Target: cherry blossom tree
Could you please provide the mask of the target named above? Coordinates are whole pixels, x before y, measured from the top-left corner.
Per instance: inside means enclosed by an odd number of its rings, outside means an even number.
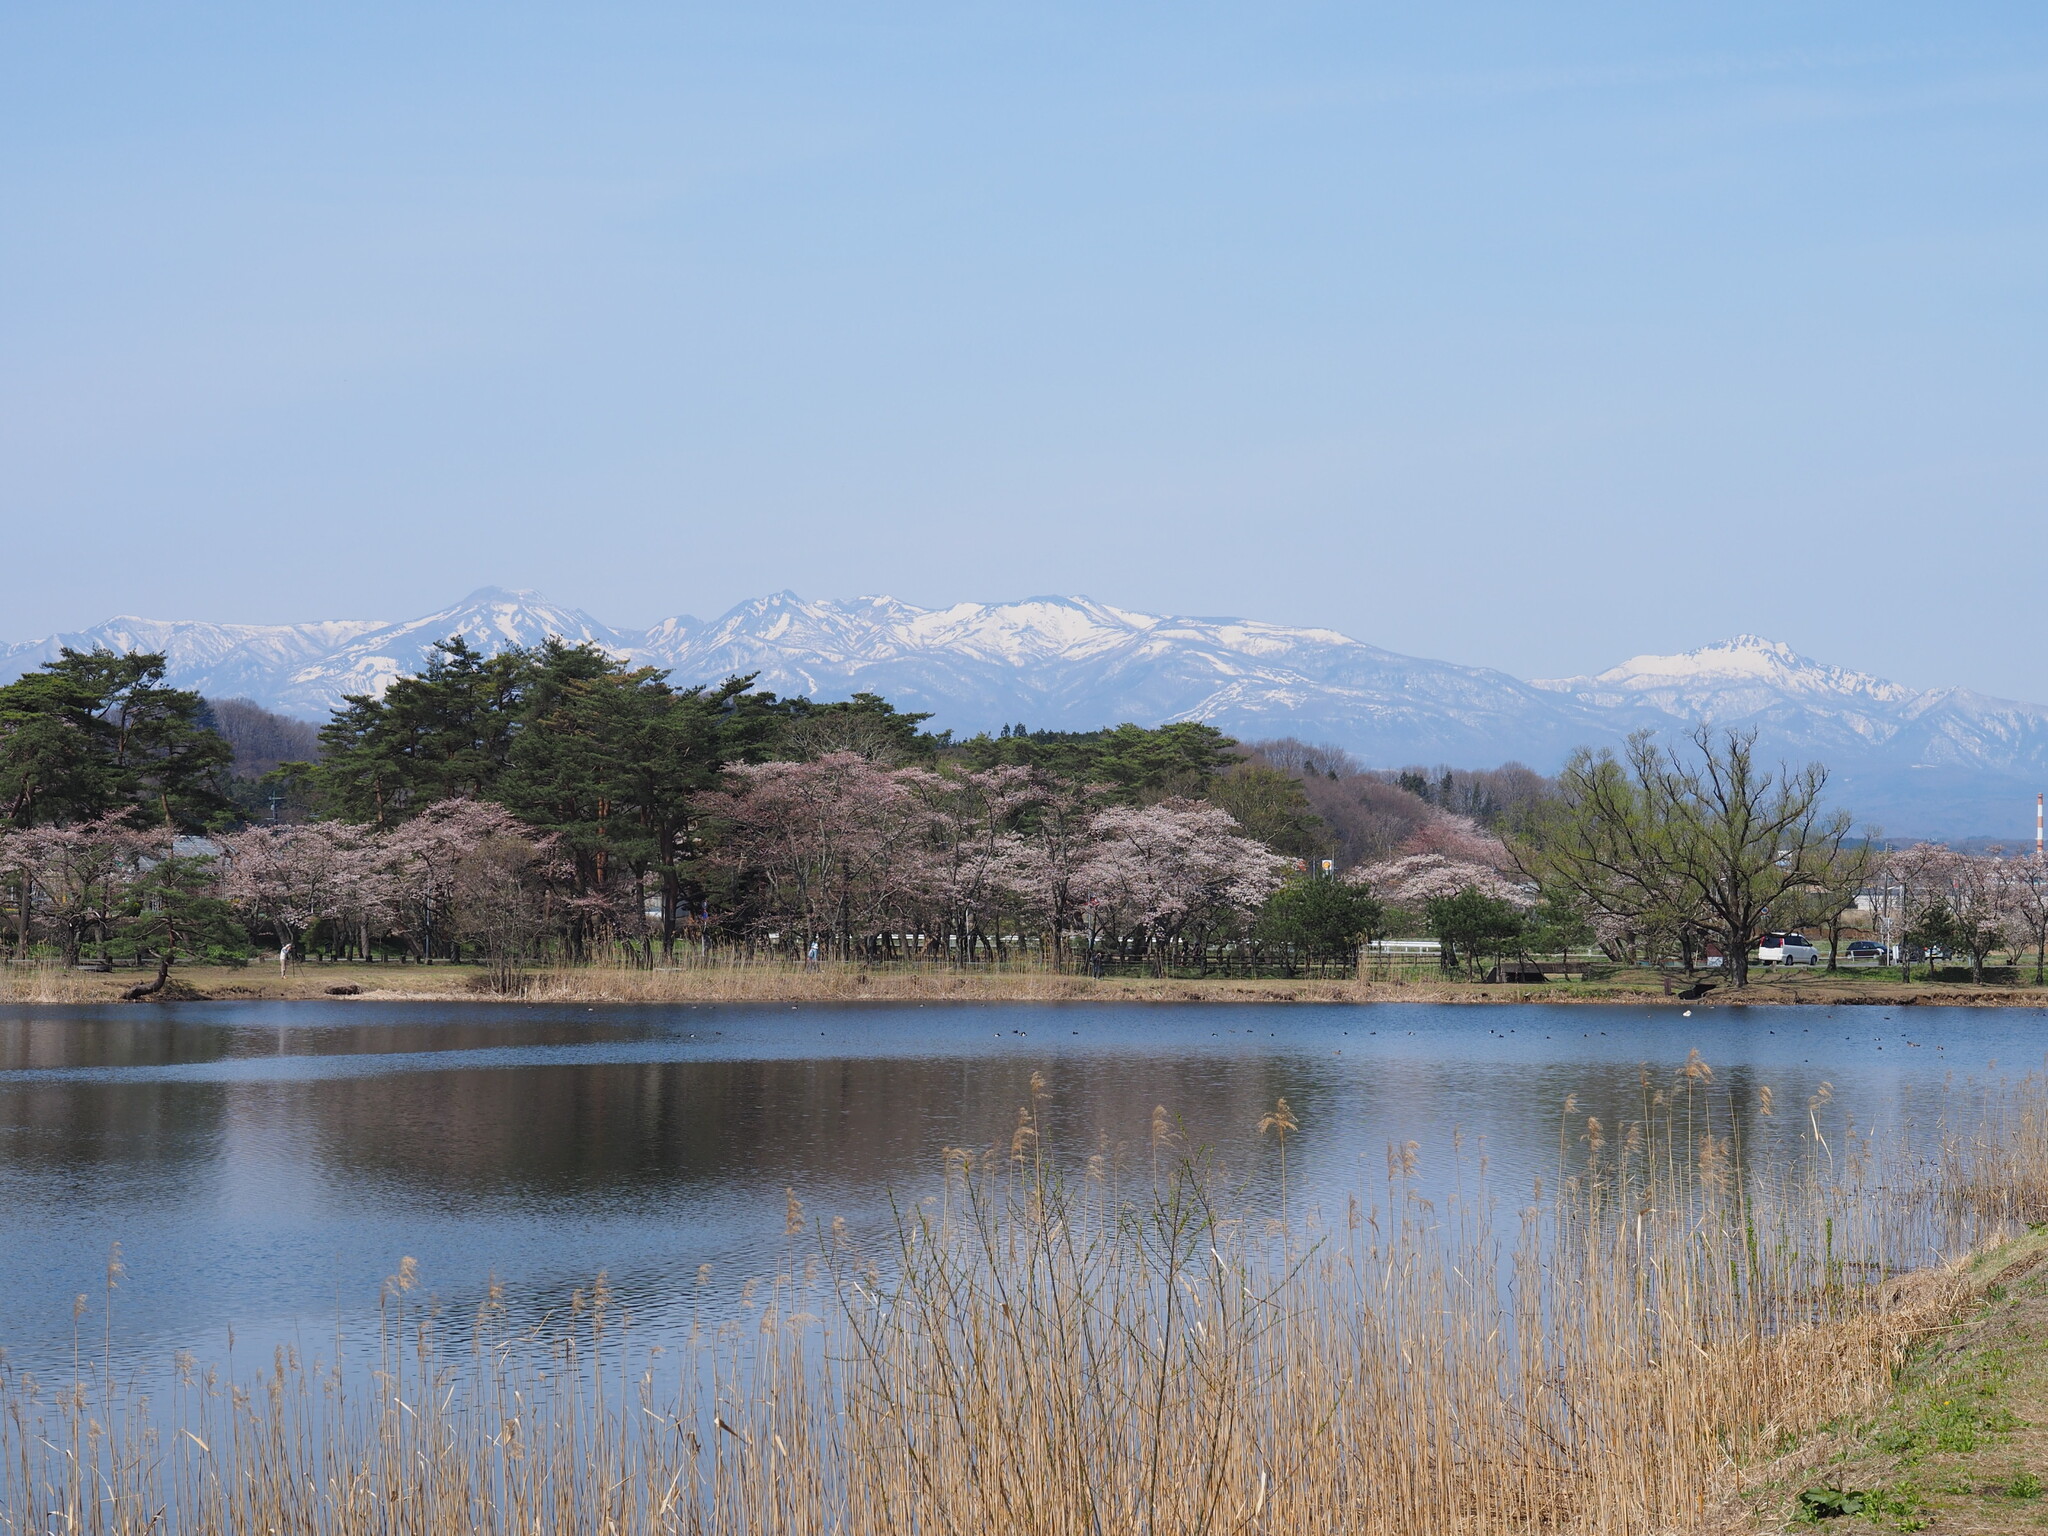
[[[24,888],[23,932],[30,912],[38,913],[57,939],[66,965],[77,965],[88,933],[98,934],[103,969],[111,967],[104,950],[114,917],[152,850],[164,840],[131,827],[119,813],[68,826],[38,826],[0,834],[0,866],[14,875]]]
[[[1155,969],[1163,968],[1165,947],[1214,914],[1250,915],[1284,882],[1286,864],[1263,845],[1241,835],[1235,820],[1222,810],[1198,801],[1169,800],[1144,808],[1112,806],[1097,812],[1090,824],[1094,845],[1077,873],[1078,894],[1137,940],[1141,954],[1151,953]]]
[[[2004,889],[2005,904],[2014,937],[2023,937],[2035,950],[2035,984],[2040,985],[2048,977],[2048,902],[2048,860],[2035,853],[2004,861],[1999,872]]]
[[[1438,961],[1447,970],[1456,965],[1455,936],[1477,931],[1469,917],[1472,910],[1520,915],[1535,907],[1535,893],[1529,886],[1506,877],[1491,863],[1453,857],[1441,852],[1417,852],[1347,871],[1345,882],[1362,887],[1386,905],[1425,919],[1442,944]],[[1444,841],[1467,852],[1490,853],[1479,839],[1451,826]],[[1490,927],[1481,925],[1486,934],[1510,920],[1505,917]],[[1446,823],[1464,819],[1445,817]]]
[[[756,927],[779,933],[793,927],[804,943],[824,943],[844,954],[852,951],[856,934],[874,933],[884,915],[899,909],[905,888],[918,884],[930,814],[921,769],[889,770],[854,752],[840,750],[807,762],[773,762],[732,768],[729,789],[706,797],[707,808],[723,829],[718,859],[742,883],[757,886],[760,896]]]
[[[369,896],[366,885],[373,880],[376,863],[370,830],[340,821],[258,825],[220,838],[221,892],[230,903],[270,928],[277,938],[281,974],[308,932],[318,922],[361,908]]]
[[[1109,791],[1106,786],[1081,785],[1043,778],[1036,783],[1030,834],[1012,836],[1001,848],[998,878],[1037,919],[1050,939],[1055,966],[1065,961],[1066,937],[1078,927],[1088,898],[1082,887],[1083,872],[1094,849],[1095,819]]]
[[[1452,897],[1467,889],[1525,910],[1535,906],[1535,892],[1526,884],[1506,877],[1490,864],[1455,858],[1436,852],[1420,852],[1351,870],[1344,877],[1348,882],[1364,886],[1385,903],[1419,914],[1430,900]]]
[[[982,771],[941,775],[913,769],[897,773],[921,808],[926,842],[923,857],[906,865],[905,896],[931,914],[923,929],[935,935],[952,934],[961,959],[972,958],[979,947],[996,956],[995,929],[1006,901],[1015,900],[1010,878],[1019,849],[1027,843],[1016,827],[1022,811],[1044,798],[1042,783],[1030,768],[1008,765]]]
[[[552,840],[541,837],[506,809],[491,802],[459,797],[435,802],[378,838],[376,863],[384,907],[404,929],[416,926],[419,954],[424,962],[432,961],[436,933],[454,933],[452,914],[464,859],[495,839],[530,845],[537,860],[536,873],[551,872]]]
[[[558,877],[563,871],[549,866],[551,849],[544,840],[508,830],[495,830],[478,839],[455,862],[451,883],[450,914],[454,930],[482,951],[494,989],[505,994],[521,990],[520,967],[542,947],[551,922],[551,874]]]
[[[1404,840],[1399,850],[1402,855],[1436,855],[1458,864],[1482,867],[1503,876],[1515,874],[1516,865],[1508,846],[1500,837],[1484,830],[1470,817],[1432,809],[1431,815]]]
[[[2007,936],[2014,923],[2013,893],[2003,871],[2005,861],[1989,855],[1968,855],[1941,844],[1923,843],[1893,855],[1887,865],[1894,879],[1905,889],[1909,920],[1920,933],[1939,933],[1968,957],[1973,981],[1981,982],[1986,958]]]

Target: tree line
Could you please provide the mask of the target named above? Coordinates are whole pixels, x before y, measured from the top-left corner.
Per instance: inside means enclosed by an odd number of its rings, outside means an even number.
[[[596,648],[556,642],[485,656],[456,638],[378,697],[351,696],[318,733],[318,754],[279,762],[291,723],[162,687],[163,658],[71,654],[0,692],[0,754],[15,792],[0,849],[18,956],[49,944],[69,963],[139,958],[174,867],[209,918],[182,924],[187,949],[227,958],[237,920],[249,945],[425,960],[479,951],[505,961],[627,953],[650,965],[683,945],[742,944],[840,956],[992,958],[1027,941],[1060,962],[1081,933],[1085,952],[1128,961],[1211,953],[1219,935],[1260,943],[1251,928],[1292,868],[1204,794],[1241,761],[1235,743],[1205,724],[1058,733],[1011,728],[958,743],[871,693],[838,703],[778,697],[738,677],[712,687],[674,687],[659,669],[628,667]],[[1290,953],[1345,949],[1318,924],[1274,918]],[[261,777],[234,776],[222,727],[253,743]],[[139,728],[144,704],[184,732]]]
[[[380,696],[350,696],[309,744],[306,728],[250,706],[165,687],[162,657],[71,652],[0,690],[0,870],[16,958],[44,945],[73,965],[194,954],[229,960],[255,947],[388,959],[489,958],[505,975],[534,958],[673,960],[679,947],[745,946],[801,956],[974,963],[1029,954],[1060,965],[1249,966],[1349,963],[1364,940],[1428,932],[1447,970],[1595,944],[1618,962],[1719,965],[1734,986],[1747,983],[1750,948],[1765,928],[1884,929],[1899,942],[1969,957],[1976,975],[1999,943],[2042,943],[2048,904],[2036,861],[1973,857],[1928,844],[1892,851],[1825,802],[1826,769],[1764,764],[1750,735],[1702,730],[1676,746],[1639,735],[1621,753],[1581,751],[1552,779],[1523,768],[1370,770],[1338,750],[1287,740],[1240,744],[1200,722],[1062,733],[1015,725],[960,741],[870,693],[835,703],[775,696],[744,678],[689,688],[592,647],[555,641],[487,656],[452,638]]]

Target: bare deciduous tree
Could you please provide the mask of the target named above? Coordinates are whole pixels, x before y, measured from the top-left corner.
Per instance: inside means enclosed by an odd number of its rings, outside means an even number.
[[[1607,752],[1576,754],[1560,777],[1560,798],[1535,817],[1523,857],[1530,873],[1593,912],[1643,925],[1700,930],[1719,941],[1731,985],[1747,986],[1750,947],[1772,913],[1800,892],[1825,884],[1843,856],[1851,818],[1823,805],[1827,771],[1820,763],[1768,772],[1755,758],[1756,733],[1700,727],[1690,735],[1691,753],[1664,748],[1646,731],[1630,738],[1625,765]]]
[[[488,966],[492,988],[502,994],[519,991],[523,966],[536,954],[552,923],[551,878],[562,873],[548,864],[549,846],[543,840],[501,829],[485,834],[454,863],[451,885],[451,914],[456,933],[480,950]]]

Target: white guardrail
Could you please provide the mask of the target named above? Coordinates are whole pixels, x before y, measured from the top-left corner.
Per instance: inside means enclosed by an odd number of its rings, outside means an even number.
[[[1368,955],[1385,957],[1417,956],[1436,957],[1441,953],[1440,941],[1427,939],[1375,940],[1362,947]],[[1608,958],[1598,950],[1571,951],[1562,957],[1572,963],[1592,962],[1598,964]],[[1556,952],[1532,953],[1531,959],[1547,960],[1560,958]]]

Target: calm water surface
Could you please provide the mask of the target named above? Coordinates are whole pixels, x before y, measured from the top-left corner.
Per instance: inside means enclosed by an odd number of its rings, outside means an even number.
[[[334,1003],[0,1009],[0,1344],[15,1363],[46,1369],[70,1358],[73,1296],[92,1297],[86,1325],[97,1346],[106,1254],[118,1240],[128,1268],[113,1314],[117,1353],[141,1363],[183,1348],[218,1359],[234,1326],[240,1351],[296,1335],[310,1346],[361,1327],[402,1254],[418,1258],[426,1288],[462,1316],[494,1275],[528,1308],[552,1306],[603,1268],[648,1330],[672,1326],[700,1263],[726,1284],[768,1273],[784,1254],[785,1189],[795,1189],[813,1219],[841,1215],[871,1230],[932,1186],[941,1147],[1006,1141],[1034,1070],[1047,1078],[1047,1140],[1084,1154],[1106,1144],[1144,1166],[1153,1105],[1162,1104],[1255,1191],[1275,1170],[1252,1127],[1283,1094],[1302,1123],[1289,1155],[1290,1186],[1308,1203],[1383,1188],[1387,1143],[1419,1142],[1425,1184],[1488,1158],[1492,1183],[1515,1200],[1555,1166],[1562,1099],[1613,1122],[1633,1115],[1641,1063],[1664,1079],[1697,1047],[1740,1104],[1767,1083],[1784,1103],[1800,1103],[1825,1079],[1857,1123],[1896,1130],[1932,1122],[1948,1084],[2034,1070],[2048,1046],[2048,1015],[2032,1010],[1717,1008],[1682,1018],[1670,1008],[1214,1005],[548,1007]],[[1798,1129],[1783,1116],[1753,1128],[1757,1139]]]

